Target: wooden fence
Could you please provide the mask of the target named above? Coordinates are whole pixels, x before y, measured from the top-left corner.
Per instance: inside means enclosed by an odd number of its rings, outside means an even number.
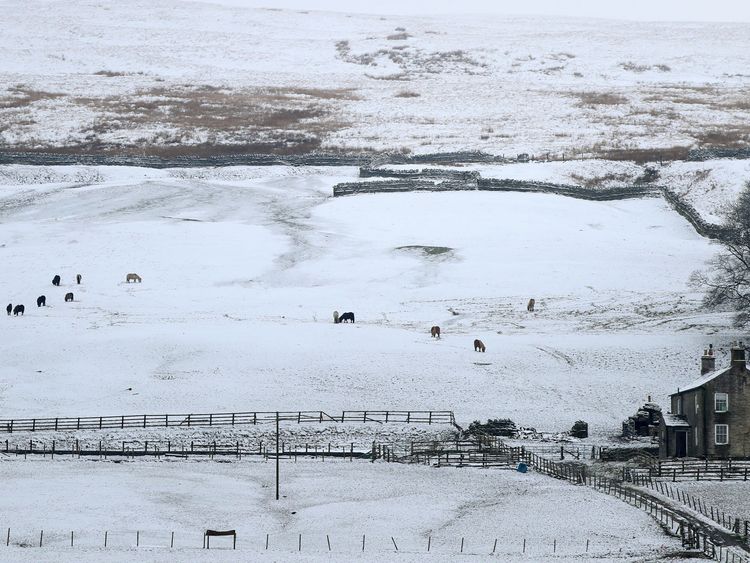
[[[750,559],[746,553],[738,553],[739,549],[727,544],[717,531],[706,525],[697,518],[678,512],[665,501],[615,480],[598,476],[592,473],[584,466],[575,466],[552,461],[530,452],[524,452],[524,458],[527,463],[538,471],[558,478],[593,487],[597,490],[613,496],[647,512],[653,517],[679,535],[685,547],[701,550],[706,555],[718,561],[726,563],[750,563]],[[729,530],[738,540],[747,542],[748,536],[744,534],[745,530]],[[649,480],[645,478],[634,485],[642,485]]]
[[[160,457],[184,458],[191,457],[212,459],[217,456],[230,456],[239,459],[250,456],[259,456],[266,459],[276,457],[275,442],[251,441],[217,442],[218,441],[181,443],[168,440],[125,441],[83,441],[76,440],[31,440],[13,443],[7,440],[0,444],[0,454],[23,456],[33,455],[54,458],[58,456],[91,457],[107,458],[114,457]],[[363,458],[372,459],[375,446],[356,445],[352,442],[345,444],[317,444],[280,441],[278,456],[289,458],[308,456],[313,457]]]
[[[655,470],[652,474],[659,477],[666,478],[676,481],[679,479],[700,480],[742,480],[747,481],[750,474],[750,460],[715,460],[682,459],[678,460],[660,460]]]
[[[628,481],[637,486],[649,489],[674,501],[679,502],[691,509],[710,519],[730,532],[740,535],[746,543],[750,544],[750,521],[735,517],[718,508],[708,504],[701,498],[684,492],[669,482],[652,478],[646,475],[641,475],[626,473]]]
[[[322,411],[274,412],[267,411],[230,413],[138,415],[17,419],[0,420],[0,432],[27,432],[95,430],[135,428],[186,428],[200,426],[224,426],[269,424],[277,421],[296,423],[367,423],[450,424],[456,426],[453,411],[381,411],[344,411],[339,415],[330,415]]]

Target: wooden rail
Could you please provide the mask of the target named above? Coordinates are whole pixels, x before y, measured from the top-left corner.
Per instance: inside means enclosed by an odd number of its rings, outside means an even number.
[[[344,411],[339,415],[331,415],[322,411],[292,411],[276,412],[266,411],[227,413],[191,413],[187,414],[133,415],[15,419],[0,420],[0,432],[27,432],[97,430],[135,428],[186,428],[200,426],[225,426],[266,424],[275,423],[277,419],[281,422],[302,423],[369,423],[444,424],[456,425],[453,411],[400,411],[376,410],[374,411]]]
[[[669,479],[673,481],[682,480],[742,480],[747,481],[750,474],[750,460],[713,460],[683,459],[681,460],[660,460],[656,469],[653,473],[654,476]]]

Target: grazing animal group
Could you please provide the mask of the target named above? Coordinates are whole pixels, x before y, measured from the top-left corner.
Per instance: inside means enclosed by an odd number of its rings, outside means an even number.
[[[10,316],[12,312],[15,316],[24,315],[25,307],[23,304],[18,304],[14,307],[12,303],[9,303],[6,308],[7,315]],[[46,295],[40,295],[36,301],[37,307],[46,307]],[[57,287],[60,287],[61,279],[60,275],[55,275],[52,279],[52,284]],[[65,302],[70,302],[74,301],[74,296],[72,292],[70,292],[65,295]],[[82,278],[82,274],[76,274],[76,283],[81,285]]]

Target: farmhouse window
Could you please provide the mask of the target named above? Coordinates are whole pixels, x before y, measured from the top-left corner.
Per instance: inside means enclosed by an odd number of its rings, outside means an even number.
[[[715,393],[715,412],[728,412],[728,393]]]
[[[715,445],[726,445],[729,443],[728,434],[728,425],[724,424],[715,424]]]

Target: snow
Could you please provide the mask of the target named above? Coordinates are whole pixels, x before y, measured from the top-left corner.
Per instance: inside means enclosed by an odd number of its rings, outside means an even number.
[[[274,462],[101,462],[76,460],[0,460],[0,474],[7,490],[23,490],[26,494],[6,496],[0,527],[11,527],[11,547],[0,549],[0,558],[43,560],[62,553],[116,560],[147,556],[150,560],[227,558],[328,560],[373,559],[420,560],[426,556],[427,540],[431,536],[430,557],[441,561],[460,556],[461,538],[465,539],[463,557],[489,556],[497,539],[496,556],[506,560],[581,560],[589,540],[589,555],[604,560],[632,561],[680,550],[678,540],[666,536],[646,513],[592,490],[532,473],[521,474],[511,470],[436,468],[395,464],[315,460],[281,463],[280,501],[274,501]],[[204,529],[237,529],[239,552],[226,554],[232,539],[213,537],[211,554],[199,551]],[[20,542],[38,546],[39,530],[44,529],[44,547],[18,548]],[[44,514],[27,508],[41,504],[46,507]],[[102,548],[104,532],[108,530],[108,549]],[[175,531],[175,549],[170,551],[171,531]],[[142,548],[134,549],[138,530]],[[366,535],[366,552],[362,554],[362,535]],[[76,547],[69,546],[71,529]],[[391,536],[399,547],[395,555]],[[297,551],[302,533],[302,553]],[[332,543],[329,555],[326,534]],[[269,550],[264,547],[269,533]]]
[[[730,315],[702,312],[697,295],[685,285],[691,273],[716,251],[660,199],[597,203],[541,194],[493,193],[412,193],[331,198],[331,187],[353,169],[276,169],[183,170],[179,172],[94,168],[100,183],[11,186],[3,198],[0,254],[9,275],[0,280],[0,292],[10,302],[27,304],[26,316],[5,318],[7,330],[0,346],[6,368],[0,376],[0,407],[4,417],[74,416],[142,413],[301,410],[451,409],[463,425],[476,418],[507,416],[524,425],[559,431],[581,418],[590,422],[592,434],[605,437],[650,394],[659,402],[698,372],[699,353],[710,338],[721,355]],[[333,325],[333,310],[356,312],[355,325]],[[429,338],[429,328],[436,323],[444,330],[440,341]],[[524,306],[531,295],[537,299],[537,314],[528,314]],[[125,284],[128,271],[141,274],[142,284]],[[487,344],[486,355],[472,351],[475,337]],[[449,249],[435,255],[415,247],[423,245]],[[47,308],[32,307],[40,294],[47,295]],[[54,273],[64,278],[60,289],[49,285]],[[56,171],[59,180],[76,175],[69,169]],[[77,300],[66,305],[61,297],[72,290]],[[74,285],[76,273],[83,273],[83,285]],[[610,393],[613,382],[621,387],[616,397]]]
[[[705,145],[739,146],[747,142],[748,23],[674,23],[507,16],[451,15],[386,16],[264,9],[175,0],[118,2],[41,0],[19,3],[3,1],[4,32],[0,38],[0,85],[0,114],[3,120],[0,142],[9,147],[114,144],[137,148],[152,145],[185,147],[202,143],[240,144],[289,139],[291,135],[313,136],[325,148],[407,150],[417,153],[481,149],[496,154],[602,155],[606,150]],[[275,125],[256,118],[292,109],[313,114]],[[194,109],[186,114],[182,107],[194,101]]]

